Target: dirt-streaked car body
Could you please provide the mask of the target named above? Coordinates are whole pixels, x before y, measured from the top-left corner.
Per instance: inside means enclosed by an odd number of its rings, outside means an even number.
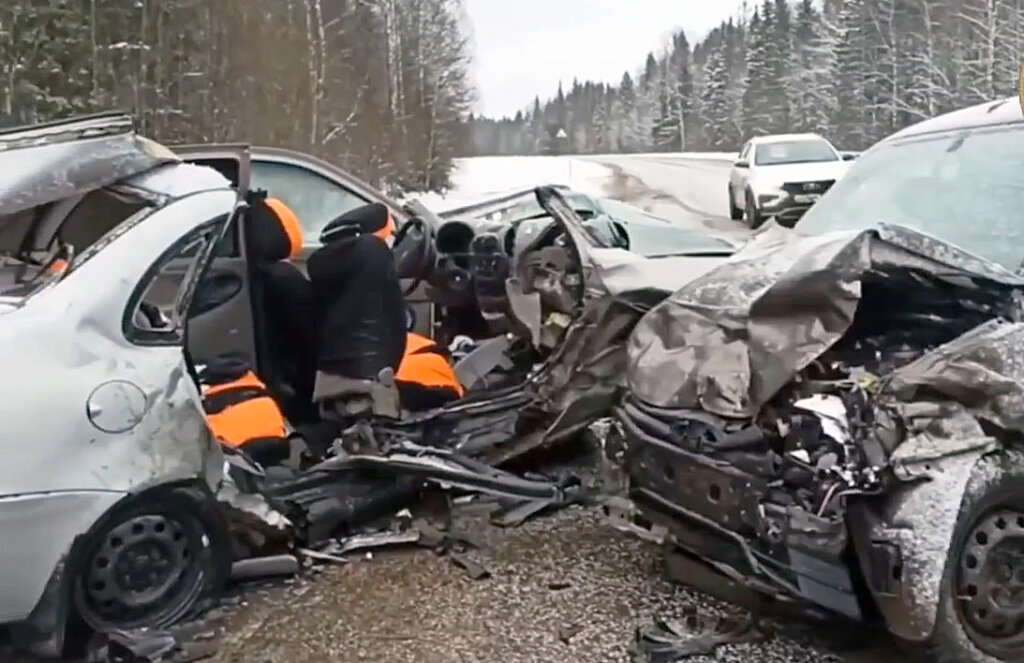
[[[94,626],[122,611],[124,625],[141,619],[155,624],[177,617],[218,575],[216,523],[208,511],[222,471],[221,450],[209,432],[192,370],[183,350],[187,312],[196,286],[220,238],[240,208],[239,193],[217,172],[181,162],[168,150],[135,136],[126,117],[107,116],[0,134],[0,234],[4,259],[0,272],[0,351],[7,378],[0,389],[0,461],[0,588],[0,623],[20,622],[19,633],[53,655],[59,652],[71,595],[79,596],[82,616]],[[164,605],[123,585],[151,572]],[[150,304],[164,307],[168,325],[154,329],[142,311]],[[136,564],[142,545],[163,551],[164,565],[153,560]],[[185,573],[179,564],[186,553],[196,560]]]

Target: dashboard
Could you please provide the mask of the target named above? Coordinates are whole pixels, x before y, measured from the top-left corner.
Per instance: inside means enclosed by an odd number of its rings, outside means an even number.
[[[548,219],[515,223],[488,221],[472,223],[459,220],[450,220],[441,225],[436,234],[437,263],[427,283],[428,297],[441,306],[458,309],[477,309],[494,334],[506,331],[510,312],[505,283],[519,263],[525,292],[539,292],[545,309],[571,310],[573,294],[567,294],[566,285],[572,292],[580,281],[575,253],[566,246],[565,237],[559,226]]]

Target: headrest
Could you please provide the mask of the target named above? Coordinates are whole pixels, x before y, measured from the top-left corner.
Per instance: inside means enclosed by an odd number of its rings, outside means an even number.
[[[389,209],[383,203],[371,203],[348,211],[327,224],[324,228],[320,237],[321,242],[326,244],[339,239],[361,235],[372,234],[383,240],[387,239],[393,235],[395,230],[395,225]]]
[[[259,258],[265,261],[274,262],[297,256],[301,251],[303,244],[303,236],[301,226],[295,213],[281,200],[274,198],[268,198],[261,203],[253,204],[253,246]]]

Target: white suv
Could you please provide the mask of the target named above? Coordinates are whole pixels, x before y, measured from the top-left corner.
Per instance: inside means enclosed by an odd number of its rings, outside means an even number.
[[[730,173],[729,187],[729,207],[732,220],[745,219],[750,228],[758,228],[767,217],[775,217],[779,224],[791,227],[813,203],[831,187],[848,169],[848,161],[854,158],[852,154],[840,152],[824,138],[815,134],[791,134],[755,137],[744,145]]]

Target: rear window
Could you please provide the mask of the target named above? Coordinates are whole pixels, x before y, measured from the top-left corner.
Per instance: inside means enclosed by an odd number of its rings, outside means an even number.
[[[103,238],[108,236],[126,221],[146,215],[151,210],[143,200],[102,188],[75,199],[67,199],[29,209],[7,217],[0,217],[0,296],[28,297],[54,279],[58,279],[94,255]],[[74,258],[68,267],[60,267],[69,257]]]

